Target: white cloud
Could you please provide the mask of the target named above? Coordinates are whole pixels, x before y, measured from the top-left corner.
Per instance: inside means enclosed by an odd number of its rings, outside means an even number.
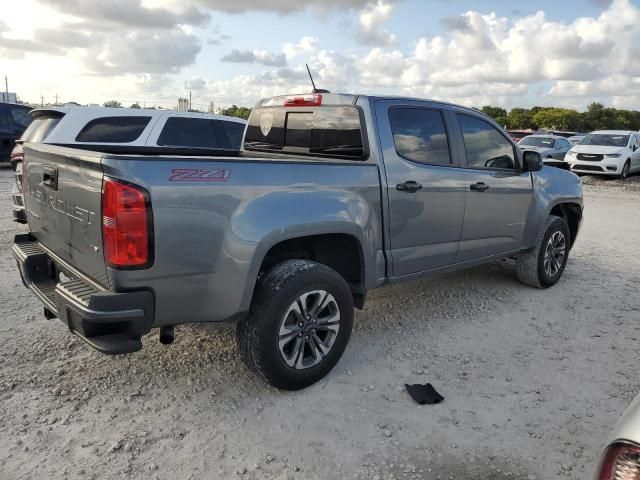
[[[94,73],[114,75],[128,73],[176,73],[183,67],[194,63],[197,54],[201,48],[199,39],[195,36],[177,29],[160,33],[144,31],[132,32],[122,36],[112,36],[106,37],[104,42],[97,43],[88,49],[84,57],[84,62],[88,69]]]
[[[288,13],[309,8],[314,8],[322,10],[331,9],[342,9],[359,8],[367,4],[371,0],[308,0],[304,1],[296,0],[235,0],[231,1],[227,0],[197,0],[199,4],[214,10],[235,13],[242,13],[250,11],[273,11],[281,13]]]
[[[309,36],[303,36],[298,43],[286,43],[283,48],[283,51],[287,58],[289,59],[293,58],[297,56],[306,56],[313,53],[317,51],[319,45],[319,41],[317,38]]]
[[[84,91],[87,97],[98,91],[121,92],[111,85],[125,85],[122,95],[153,94],[154,90],[145,86],[157,82],[162,95],[174,95],[184,86],[220,105],[233,103],[252,106],[260,97],[311,90],[304,63],[309,63],[318,87],[336,91],[411,95],[446,100],[470,105],[497,104],[508,106],[539,104],[562,104],[581,108],[594,99],[626,108],[640,108],[640,28],[640,8],[629,0],[613,0],[600,15],[564,22],[552,20],[543,12],[507,17],[475,10],[442,20],[443,33],[414,39],[411,46],[399,45],[393,33],[386,29],[396,9],[391,0],[332,0],[303,2],[284,0],[249,1],[197,0],[132,0],[125,19],[117,16],[126,1],[85,0],[105,17],[86,11],[80,0],[40,0],[48,5],[40,11],[31,0],[24,0],[35,13],[28,28],[11,13],[0,27],[0,54],[17,76],[23,73],[24,85],[33,85],[34,97],[59,86]],[[199,77],[179,76],[183,68],[197,62],[202,43],[212,37],[215,44],[222,35],[218,26],[210,25],[205,31],[197,27],[210,19],[205,7],[228,11],[265,10],[287,13],[310,6],[332,8],[342,4],[350,10],[349,18],[356,30],[344,33],[345,46],[337,50],[326,49],[318,37],[307,35],[283,44],[280,51],[234,49],[224,60],[245,63],[265,66],[261,73],[222,80],[217,71],[207,76],[207,63],[197,64]],[[43,79],[41,72],[55,69],[64,62],[68,80]],[[62,5],[79,6],[72,17],[63,14]],[[98,74],[87,80],[86,73]],[[10,60],[23,56],[27,61]]]
[[[447,30],[441,35],[418,38],[411,50],[378,46],[363,52],[339,52],[322,49],[316,39],[303,39],[296,43],[285,44],[283,50],[291,66],[226,81],[209,82],[210,92],[221,102],[252,104],[259,98],[280,94],[310,91],[303,62],[309,62],[317,85],[332,91],[403,94],[426,98],[431,98],[478,106],[488,104],[511,106],[523,105],[527,101],[545,104],[569,104],[580,109],[596,98],[627,108],[640,108],[640,63],[633,60],[640,48],[640,30],[632,27],[640,23],[640,9],[626,0],[615,0],[607,10],[597,17],[584,17],[568,23],[549,20],[542,11],[517,19],[471,11],[443,22]]]
[[[144,28],[172,28],[181,24],[202,26],[209,22],[209,15],[199,9],[191,2],[148,2],[140,0],[38,0],[43,4],[47,5],[66,15],[89,21],[96,27],[111,25]]]
[[[360,13],[359,20],[359,28],[357,37],[363,44],[370,45],[377,45],[386,46],[394,44],[396,40],[396,36],[383,28],[383,26],[391,16],[393,12],[393,5],[385,0],[377,0],[377,2],[368,4],[364,10]]]
[[[184,84],[186,90],[195,90],[197,91],[204,90],[207,84],[206,80],[199,76],[195,76],[190,79],[185,81]]]
[[[285,54],[276,54],[263,50],[243,50],[233,49],[232,51],[221,58],[221,61],[226,62],[237,63],[258,64],[276,67],[285,66],[287,63]]]

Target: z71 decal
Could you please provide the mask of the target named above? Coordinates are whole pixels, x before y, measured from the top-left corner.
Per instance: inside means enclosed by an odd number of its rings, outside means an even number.
[[[226,181],[230,178],[231,170],[225,169],[215,169],[217,168],[207,169],[179,168],[177,169],[172,169],[169,181],[199,181],[203,182],[220,181]]]

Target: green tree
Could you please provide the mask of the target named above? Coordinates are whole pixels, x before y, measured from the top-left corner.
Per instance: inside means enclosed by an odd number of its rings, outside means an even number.
[[[135,109],[141,109],[141,107],[137,102],[133,104],[128,108]]]
[[[106,107],[114,107],[118,108],[122,107],[122,103],[116,100],[110,100],[105,102],[104,102],[103,106]]]
[[[598,130],[615,128],[616,120],[616,114],[615,109],[605,107],[602,103],[594,102],[587,107],[587,111],[583,114],[584,124],[587,130]]]
[[[578,130],[582,122],[581,115],[576,110],[561,108],[548,108],[544,109],[539,109],[533,116],[533,122],[540,127],[545,128],[561,130]]]
[[[514,129],[537,129],[537,126],[534,125],[532,112],[530,110],[522,108],[513,108],[509,113],[507,117],[507,124],[509,128]]]
[[[495,120],[499,125],[503,126],[508,124],[507,117],[507,111],[503,108],[499,107],[487,106],[482,106],[481,111]]]
[[[249,118],[251,111],[251,109],[244,107],[239,107],[233,104],[232,106],[221,110],[221,114],[226,116],[230,116],[237,117],[245,119],[245,120]]]

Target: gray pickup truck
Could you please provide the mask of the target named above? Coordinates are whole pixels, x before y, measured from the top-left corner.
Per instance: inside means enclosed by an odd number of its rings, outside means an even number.
[[[133,353],[142,347],[141,336],[159,327],[161,343],[171,343],[175,324],[235,321],[239,353],[247,366],[279,389],[300,389],[318,381],[335,366],[348,344],[355,308],[363,308],[367,291],[385,284],[459,269],[504,258],[514,258],[520,281],[542,289],[558,282],[579,230],[583,209],[581,180],[570,172],[543,166],[540,153],[520,150],[497,124],[478,111],[450,104],[416,99],[317,93],[264,99],[254,109],[247,126],[242,151],[237,156],[153,155],[94,152],[41,144],[25,144],[24,193],[30,233],[16,236],[13,250],[24,283],[43,303],[46,317],[59,317],[74,334],[105,354]]]

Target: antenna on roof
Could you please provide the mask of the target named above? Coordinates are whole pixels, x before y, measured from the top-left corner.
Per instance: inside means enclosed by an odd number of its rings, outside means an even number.
[[[313,87],[313,89],[312,93],[331,93],[327,90],[323,89],[317,89],[314,81],[309,67],[308,64],[305,64],[309,77]]]

